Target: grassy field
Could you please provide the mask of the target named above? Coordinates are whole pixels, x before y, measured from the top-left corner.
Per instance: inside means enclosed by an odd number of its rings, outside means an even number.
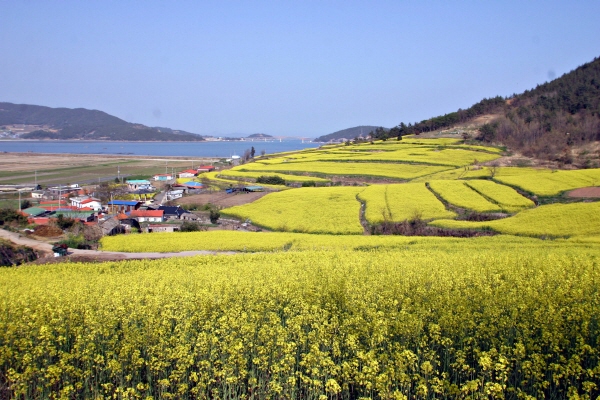
[[[35,154],[20,155],[16,153],[6,153],[0,161],[0,184],[32,184],[36,182],[43,185],[49,185],[71,183],[93,183],[98,181],[117,177],[118,169],[122,176],[151,176],[158,173],[165,173],[165,167],[170,173],[173,169],[176,172],[191,167],[193,163],[200,165],[201,159],[178,160],[174,158],[161,158],[125,157],[86,155],[57,155]]]

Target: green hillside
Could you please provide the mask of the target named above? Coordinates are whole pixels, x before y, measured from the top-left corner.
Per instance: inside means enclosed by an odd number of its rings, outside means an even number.
[[[22,104],[15,104],[3,102],[0,106],[0,126],[21,124],[45,126],[45,128],[32,131],[19,136],[24,139],[63,139],[114,140],[141,141],[193,141],[204,140],[201,136],[189,132],[173,130],[168,128],[159,128],[149,127],[139,124],[130,123],[101,111],[79,108],[75,109],[63,108],[53,108],[42,106]]]
[[[358,127],[349,128],[345,129],[329,134],[321,136],[313,140],[313,142],[322,142],[337,141],[345,139],[347,140],[351,140],[357,137],[366,137],[371,131],[375,131],[379,127],[375,126],[356,126]]]

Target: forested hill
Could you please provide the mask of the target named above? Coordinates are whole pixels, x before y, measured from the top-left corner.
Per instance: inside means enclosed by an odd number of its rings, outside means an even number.
[[[164,128],[149,127],[139,124],[130,123],[101,111],[84,109],[54,108],[42,106],[0,102],[0,126],[9,126],[18,124],[39,126],[39,129],[20,135],[20,138],[29,139],[64,139],[113,140],[144,141],[193,141],[204,140],[201,136],[192,133]]]
[[[313,142],[325,142],[341,140],[345,139],[349,140],[353,139],[357,137],[366,137],[372,131],[374,131],[379,127],[375,126],[359,126],[355,127],[342,130],[329,134],[321,136],[313,140]]]
[[[500,142],[534,156],[543,157],[547,155],[568,162],[570,148],[589,142],[600,140],[600,57],[591,62],[585,64],[553,81],[539,85],[534,89],[508,99],[502,116],[492,123],[485,126],[482,132],[482,139],[489,142]]]
[[[500,143],[514,150],[522,151],[525,155],[568,162],[572,147],[590,142],[600,140],[600,57],[552,81],[539,85],[534,89],[505,98],[499,96],[482,100],[469,108],[414,123],[402,123],[374,138],[383,139],[412,134],[418,134],[445,129],[470,122],[475,118],[482,115],[496,115],[495,120],[481,127],[479,137],[482,141]]]

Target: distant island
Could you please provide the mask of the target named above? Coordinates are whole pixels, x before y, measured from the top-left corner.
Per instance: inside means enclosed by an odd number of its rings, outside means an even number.
[[[101,111],[81,108],[72,109],[66,108],[56,108],[34,105],[0,102],[0,138],[5,139],[62,140],[95,140],[118,141],[200,141],[204,140],[203,136],[184,131],[161,127],[149,127],[141,124],[131,123]]]
[[[273,138],[273,136],[271,135],[266,134],[262,133],[255,133],[250,135],[246,137],[251,139],[256,138]]]

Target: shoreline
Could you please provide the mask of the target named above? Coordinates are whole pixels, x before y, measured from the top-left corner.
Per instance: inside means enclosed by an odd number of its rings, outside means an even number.
[[[196,157],[192,156],[177,156],[145,155],[128,154],[90,153],[52,153],[30,152],[19,152],[1,151],[0,154],[7,154],[21,156],[48,157],[46,156],[59,157],[76,157],[80,156],[91,157],[97,157],[117,159],[121,159],[125,158],[129,159],[150,160],[158,160],[167,161],[171,160],[176,161],[199,160],[209,160],[213,161],[222,159],[226,157],[218,157],[200,156]]]

